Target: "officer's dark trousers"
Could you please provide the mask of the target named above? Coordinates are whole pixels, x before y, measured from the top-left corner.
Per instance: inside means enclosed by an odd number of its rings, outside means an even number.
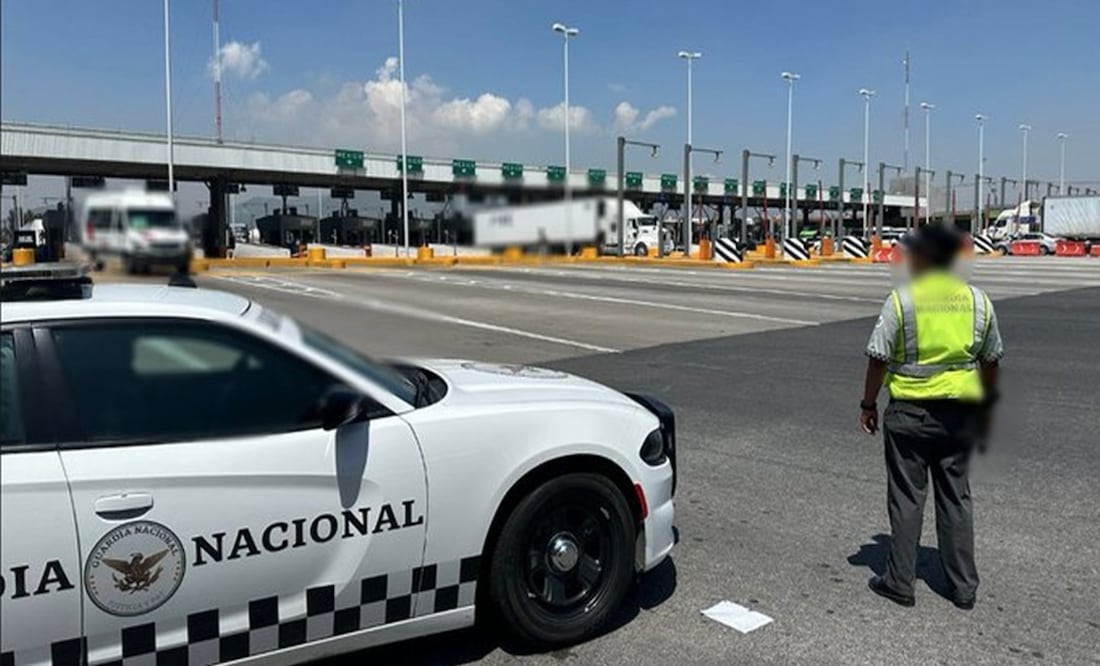
[[[965,600],[973,597],[979,582],[974,560],[973,514],[968,478],[969,461],[974,444],[978,413],[974,406],[953,401],[892,401],[885,410],[883,421],[886,466],[888,474],[888,509],[892,538],[885,581],[894,590],[911,596],[920,539],[924,504],[930,472],[934,493],[938,547],[952,594],[956,599]]]

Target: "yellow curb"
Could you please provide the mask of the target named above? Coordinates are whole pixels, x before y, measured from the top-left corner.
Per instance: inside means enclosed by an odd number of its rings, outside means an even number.
[[[460,255],[455,257],[456,263],[462,265],[496,265],[501,263],[501,258],[497,256],[487,255],[464,256]]]
[[[364,267],[402,267],[414,265],[414,259],[403,257],[396,257],[356,257],[348,258],[344,260],[347,266]]]
[[[856,258],[849,258],[850,263],[869,264],[873,263],[873,257],[869,256],[868,257]]]

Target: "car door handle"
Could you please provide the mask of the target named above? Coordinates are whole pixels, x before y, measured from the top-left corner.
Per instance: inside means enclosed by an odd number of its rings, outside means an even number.
[[[94,506],[96,514],[104,518],[114,520],[135,518],[149,511],[154,505],[152,493],[138,492],[127,492],[116,495],[104,497],[97,499]]]

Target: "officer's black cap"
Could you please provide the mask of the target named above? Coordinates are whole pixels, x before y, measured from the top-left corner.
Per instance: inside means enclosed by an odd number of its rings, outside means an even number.
[[[954,260],[962,245],[962,240],[956,229],[940,224],[927,224],[904,236],[901,241],[910,253],[916,254],[925,258],[933,264],[939,266],[949,266]]]

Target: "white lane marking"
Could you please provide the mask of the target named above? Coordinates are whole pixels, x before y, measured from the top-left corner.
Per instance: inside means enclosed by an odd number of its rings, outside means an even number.
[[[779,289],[764,287],[737,286],[726,284],[662,280],[658,284],[662,286],[669,286],[708,290],[768,294],[772,295],[817,298],[824,300],[835,300],[840,301],[881,303],[883,299],[825,293]],[[582,278],[591,276],[585,276],[579,271],[570,275],[564,271],[544,272],[527,269],[523,272],[534,275],[552,275],[558,277],[565,277]],[[610,278],[619,282],[630,283],[655,284],[652,280],[637,278],[631,278],[624,275],[614,275]],[[698,275],[693,271],[691,275]],[[611,271],[600,271],[606,273]]]
[[[212,276],[220,279],[297,295],[303,295],[354,304],[373,310],[425,320],[452,324],[507,334],[602,353],[620,353],[621,350],[574,340],[541,334],[520,329],[448,315],[441,313],[405,305],[367,298],[350,297],[331,290],[313,287],[296,282],[263,277],[247,278],[240,276]]]
[[[696,313],[701,314],[766,321],[802,326],[819,326],[820,322],[752,313],[705,308],[617,297],[567,292],[549,289],[541,289],[534,287],[518,287],[514,290],[524,293],[545,295],[552,297],[602,302]],[[506,289],[510,287],[482,284],[482,288],[495,289]],[[466,281],[466,285],[474,285],[475,281]]]

